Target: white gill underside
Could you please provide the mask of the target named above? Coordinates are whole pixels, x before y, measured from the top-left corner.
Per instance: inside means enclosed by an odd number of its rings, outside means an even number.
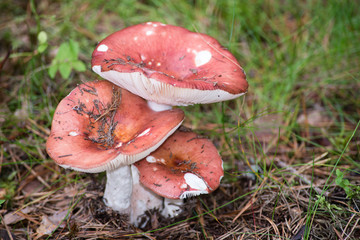
[[[192,190],[194,191],[186,191],[181,194],[179,198],[182,199],[188,198],[190,197],[197,196],[201,194],[208,194],[208,191],[196,191]]]
[[[121,73],[113,70],[102,72],[100,65],[96,65],[91,69],[102,77],[127,90],[149,101],[152,101],[157,103],[175,106],[183,106],[195,104],[203,104],[229,100],[236,98],[244,94],[245,93],[235,94],[231,94],[225,91],[219,89],[215,90],[209,90],[187,89],[182,88],[161,82],[151,78],[148,78],[141,73],[137,72],[129,73]]]
[[[170,136],[171,136],[182,123],[182,121],[176,126],[170,130],[166,136],[153,146],[146,150],[137,154],[132,155],[128,155],[120,154],[112,160],[107,163],[107,164],[92,168],[93,169],[85,169],[74,167],[73,167],[66,165],[59,165],[64,168],[69,168],[78,171],[82,172],[95,173],[106,171],[110,171],[118,168],[124,166],[129,165],[144,158],[154,151]]]

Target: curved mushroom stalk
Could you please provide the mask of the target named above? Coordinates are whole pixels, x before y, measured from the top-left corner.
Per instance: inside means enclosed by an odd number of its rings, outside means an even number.
[[[103,199],[107,206],[123,214],[128,214],[130,218],[130,223],[137,227],[144,228],[150,220],[150,217],[145,213],[150,210],[159,210],[164,217],[172,218],[180,214],[182,210],[183,199],[170,199],[161,197],[141,184],[139,180],[139,173],[136,167],[132,166],[127,166],[121,167],[112,171],[107,171],[107,181]]]
[[[114,170],[106,172],[107,180],[103,198],[106,205],[119,212],[125,214],[130,214],[131,198],[133,190],[132,185],[133,187],[133,182],[131,173],[131,169],[129,165],[121,167]]]
[[[170,105],[157,103],[152,101],[147,101],[148,105],[152,110],[157,112],[162,111],[168,110],[172,109],[172,106]]]
[[[129,216],[130,214],[130,222],[136,226],[141,228],[145,227],[150,219],[146,212],[153,209],[161,210],[163,202],[163,198],[150,190],[146,188],[140,183],[139,178],[139,174],[137,168],[132,165],[131,170],[133,183],[132,187],[131,206]]]
[[[131,205],[129,214],[131,224],[133,224],[137,227],[144,228],[150,220],[150,217],[146,213],[150,210],[156,210],[160,211],[161,215],[167,218],[172,218],[178,216],[182,211],[183,199],[173,199],[165,198],[157,194],[149,189],[145,187],[140,183],[139,176],[139,172],[137,168],[131,164],[132,184]]]

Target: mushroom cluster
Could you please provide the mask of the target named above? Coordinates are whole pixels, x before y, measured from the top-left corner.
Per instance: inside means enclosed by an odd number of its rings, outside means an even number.
[[[145,214],[150,209],[158,209],[165,217],[175,217],[181,210],[182,199],[189,197],[212,192],[219,186],[223,173],[222,160],[215,147],[211,142],[180,126],[185,118],[182,109],[171,107],[216,102],[237,98],[246,92],[248,86],[243,70],[231,53],[224,48],[213,38],[204,34],[191,32],[183,28],[155,22],[148,22],[126,28],[112,34],[100,42],[92,54],[92,70],[107,80],[89,82],[79,85],[59,103],[53,118],[51,132],[46,144],[47,153],[60,166],[84,172],[94,173],[106,171],[107,177],[104,199],[106,205],[118,211],[129,215],[131,223],[139,227],[144,227],[149,219]]]

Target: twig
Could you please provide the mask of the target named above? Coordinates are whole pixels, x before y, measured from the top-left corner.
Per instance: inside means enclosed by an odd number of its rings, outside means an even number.
[[[358,218],[355,223],[350,232],[350,233],[347,235],[348,236],[343,239],[345,240],[350,237],[355,228],[357,227],[360,220],[360,218]],[[355,215],[356,214],[352,215],[355,216]],[[350,219],[349,223],[351,221]],[[343,234],[345,231],[344,229],[344,231]]]
[[[250,200],[249,201],[244,208],[242,208],[235,218],[234,218],[232,222],[234,223],[251,205],[252,207],[252,205],[257,199],[255,198],[260,189],[263,187],[267,180],[267,178],[266,176],[263,180],[263,181],[259,187],[257,189]]]
[[[288,170],[295,175],[289,179],[289,184],[293,179],[294,177],[298,177],[308,185],[312,185],[314,190],[319,194],[323,193],[322,192],[322,191],[319,187],[313,186],[312,182],[305,175],[301,174],[304,171],[309,168],[313,167],[313,165],[306,165],[297,170],[291,166],[284,162],[279,159],[275,159],[277,162],[278,166],[287,170]],[[314,160],[314,165],[319,165],[324,163],[330,160],[329,158],[321,161],[317,161],[328,154],[327,152],[326,152]],[[324,195],[328,197],[330,193],[328,191],[324,191]]]
[[[22,162],[23,167],[24,165],[26,169],[27,167],[27,170],[31,172],[31,174],[35,176],[46,188],[50,190],[51,188],[51,186],[40,176],[29,166],[24,162],[23,164]]]
[[[14,240],[14,239],[10,230],[6,223],[3,221],[1,222],[3,222],[7,232],[10,239],[10,240]],[[2,215],[0,213],[0,218],[3,219],[4,219]]]

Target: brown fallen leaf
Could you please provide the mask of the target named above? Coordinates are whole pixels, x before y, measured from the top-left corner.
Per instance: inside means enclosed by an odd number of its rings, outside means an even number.
[[[40,237],[44,235],[48,235],[50,234],[59,227],[64,227],[65,225],[65,221],[64,221],[68,212],[68,210],[62,210],[64,211],[57,212],[53,215],[51,216],[43,215],[42,220],[40,225],[36,231],[38,235],[36,236],[39,237]]]
[[[20,211],[14,211],[10,212],[5,215],[3,220],[6,225],[8,225],[16,223],[25,219],[26,218],[22,215],[25,214],[27,214],[33,211],[34,209],[34,207],[26,207]],[[23,214],[17,213],[19,212],[23,213]]]

